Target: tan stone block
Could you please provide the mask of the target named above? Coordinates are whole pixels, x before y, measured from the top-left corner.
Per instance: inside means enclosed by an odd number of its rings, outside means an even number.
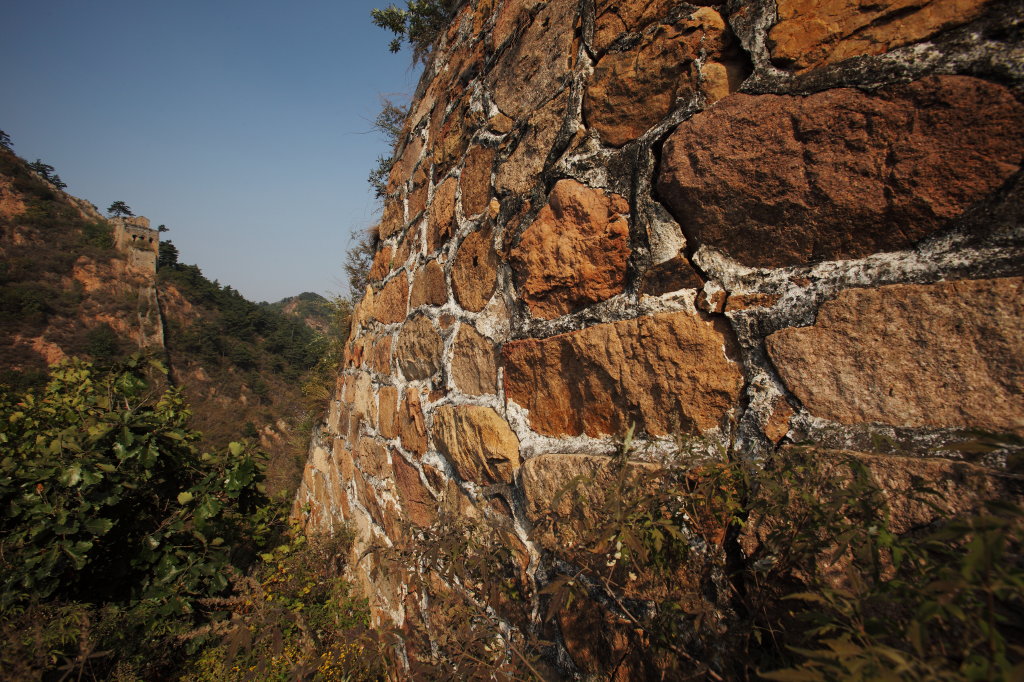
[[[391,271],[394,252],[393,246],[384,246],[377,251],[374,256],[370,271],[367,276],[371,282],[378,282],[384,279]]]
[[[941,76],[882,88],[872,93],[840,88],[805,96],[736,94],[680,125],[665,143],[657,192],[696,245],[714,246],[745,265],[764,267],[797,265],[825,260],[860,258],[876,252],[905,249],[940,228],[1001,185],[1020,168],[1020,139],[1016,132],[1024,128],[1024,108],[1005,87],[969,77]]]
[[[386,239],[398,231],[404,225],[404,213],[402,204],[400,200],[396,198],[389,198],[385,200],[382,218],[378,228],[381,239]]]
[[[411,222],[425,210],[429,188],[429,162],[425,159],[416,170],[413,176],[413,184],[408,194],[408,207]]]
[[[631,251],[629,243],[628,203],[619,195],[590,188],[573,180],[557,181],[549,196],[548,202],[525,231],[510,257],[520,295],[535,316],[550,320],[623,292],[626,282],[626,270]]]
[[[1024,433],[1024,281],[1022,277],[987,280],[965,280],[923,285],[891,285],[870,289],[847,289],[820,307],[814,326],[781,330],[766,338],[766,349],[787,387],[813,415],[846,424],[881,423],[897,426],[977,428]]]
[[[900,0],[882,3],[864,3],[857,0],[777,0],[778,22],[769,33],[769,45],[773,60],[801,71],[861,55],[877,55],[904,45],[923,40],[943,30],[969,22],[981,15],[990,2],[986,0]]]
[[[685,289],[700,289],[704,284],[703,280],[686,257],[681,254],[668,260],[653,266],[644,273],[641,283],[641,292],[648,295],[657,296]]]
[[[431,214],[427,229],[427,252],[432,253],[445,244],[450,237],[454,226],[455,214],[455,202],[457,183],[456,178],[446,178],[440,185],[435,188],[430,210]]]
[[[565,91],[555,97],[530,115],[526,120],[525,131],[515,148],[504,162],[499,165],[495,177],[495,187],[500,194],[518,195],[526,193],[536,185],[545,162],[566,116],[569,102],[569,92]]]
[[[399,434],[403,447],[414,454],[421,456],[427,451],[427,436],[421,404],[420,395],[416,389],[408,388],[405,393],[398,415]]]
[[[705,432],[719,425],[722,418],[736,406],[743,384],[733,334],[726,321],[678,311],[601,325],[540,340],[532,339],[507,342],[503,347],[506,398],[528,409],[531,428],[542,434],[556,436],[585,434],[592,437],[621,434],[634,420],[639,428],[655,435]]]
[[[574,28],[577,24],[579,7],[577,0],[551,0],[529,20],[522,7],[514,7],[518,3],[504,3],[513,7],[504,7],[498,17],[493,35],[496,44],[500,44],[515,27],[527,25],[521,35],[502,55],[488,76],[495,102],[503,113],[517,119],[534,111],[561,89],[574,62]]]
[[[396,387],[392,386],[383,386],[378,389],[379,412],[378,429],[383,437],[390,439],[398,436],[398,391]]]
[[[424,305],[443,305],[447,300],[447,289],[444,272],[436,260],[431,260],[417,270],[414,277],[409,307],[414,308]]]
[[[493,394],[497,392],[497,364],[498,356],[496,344],[478,333],[471,325],[462,324],[459,329],[453,347],[450,368],[452,378],[457,388],[464,393],[471,395]]]
[[[785,399],[779,398],[775,403],[769,416],[762,428],[763,432],[768,439],[775,443],[779,443],[788,433],[790,426],[790,421],[796,413]]]
[[[489,226],[468,235],[462,242],[456,255],[451,274],[453,291],[458,302],[463,308],[472,312],[482,311],[493,294],[497,279],[498,257],[493,247],[493,233]]]
[[[483,212],[487,207],[490,198],[491,178],[495,155],[495,150],[487,147],[474,146],[467,153],[465,163],[459,180],[461,188],[461,197],[463,212],[466,217],[474,216]]]
[[[432,439],[437,449],[450,460],[461,478],[480,484],[501,483],[511,483],[520,463],[519,441],[505,420],[491,408],[471,405],[443,406],[436,409],[433,415]]]
[[[444,348],[443,340],[435,329],[430,319],[423,315],[415,315],[409,319],[399,332],[394,351],[394,355],[399,367],[407,380],[428,379],[441,368],[442,356]]]
[[[395,486],[403,507],[403,519],[419,527],[429,527],[437,520],[437,504],[433,497],[421,481],[419,472],[399,455],[395,454],[393,458],[393,462]]]
[[[608,53],[599,59],[584,99],[584,115],[588,125],[596,129],[605,143],[620,146],[639,137],[671,112],[677,99],[702,88],[712,102],[738,89],[740,83],[730,78],[727,63],[734,62],[733,71],[738,74],[745,69],[734,37],[717,11],[708,7],[699,7],[689,16],[674,24],[659,24],[656,29],[644,33],[637,44],[628,50]],[[716,65],[700,73],[697,59]]]
[[[390,324],[404,321],[408,311],[408,298],[409,294],[408,277],[404,271],[387,282],[375,298],[373,316],[383,324]]]
[[[390,367],[392,340],[391,335],[386,335],[374,342],[367,359],[367,364],[372,370],[381,374],[390,374]]]
[[[389,459],[387,448],[373,439],[364,437],[359,439],[354,452],[354,459],[361,471],[382,481],[390,479],[392,475],[392,469]]]

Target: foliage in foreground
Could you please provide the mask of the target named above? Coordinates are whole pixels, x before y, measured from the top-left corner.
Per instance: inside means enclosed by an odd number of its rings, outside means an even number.
[[[389,44],[389,51],[399,52],[404,41],[408,43],[412,49],[414,62],[426,62],[439,35],[448,25],[456,8],[462,0],[406,0],[406,10],[390,4],[386,9],[375,9],[371,11],[372,22],[377,26],[391,31],[395,37]]]
[[[568,552],[574,569],[556,575],[545,591],[549,594],[548,617],[569,613],[596,597],[633,628],[633,646],[681,673],[702,675],[709,679],[844,680],[1015,680],[1024,675],[1024,546],[1024,514],[1019,504],[993,500],[966,517],[951,516],[940,494],[920,482],[900,500],[931,511],[929,525],[898,534],[894,528],[890,493],[883,490],[863,462],[851,456],[824,463],[814,451],[797,448],[779,454],[764,470],[727,458],[672,472],[667,476],[627,465],[628,441],[622,455],[589,479],[569,482],[563,493],[574,498],[573,511],[562,516],[553,510],[548,522],[579,534],[579,544]],[[611,491],[584,513],[581,504],[593,505],[593,497],[581,494],[599,480]],[[652,601],[637,600],[638,590],[665,595]],[[638,651],[618,651],[624,661]]]
[[[220,454],[200,453],[195,444],[199,435],[188,428],[189,412],[177,389],[156,390],[163,367],[136,355],[110,372],[101,372],[79,360],[56,366],[44,390],[0,395],[0,609],[8,645],[0,662],[9,680],[72,664],[101,678],[114,663],[134,661],[155,675],[180,648],[172,639],[211,616],[201,601],[227,591],[229,569],[248,565],[274,533],[276,509],[262,493],[262,455],[237,442]]]

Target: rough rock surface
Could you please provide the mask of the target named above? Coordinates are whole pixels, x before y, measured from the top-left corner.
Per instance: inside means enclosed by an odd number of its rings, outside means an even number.
[[[491,230],[486,228],[470,234],[464,239],[457,253],[455,262],[452,269],[452,285],[456,299],[466,309],[473,312],[481,311],[493,295],[496,283],[498,259],[492,244],[493,234]]]
[[[710,101],[716,101],[736,90],[741,83],[745,65],[736,55],[733,37],[721,15],[710,7],[700,7],[689,16],[673,24],[660,24],[644,34],[636,45],[627,50],[608,53],[598,61],[583,104],[585,120],[600,133],[602,140],[611,145],[620,146],[638,137],[670,113],[677,99],[701,90]]]
[[[680,312],[599,325],[546,339],[514,341],[503,346],[507,398],[529,410],[531,428],[540,433],[553,436],[585,434],[591,436],[622,434],[633,419],[647,432],[658,436],[674,432],[703,432],[718,426],[722,417],[736,405],[743,382],[739,367],[733,358],[731,332],[720,321]]]
[[[470,325],[463,324],[459,329],[452,349],[451,373],[453,381],[459,390],[469,395],[497,394],[497,374],[498,354],[493,342],[480,334]]]
[[[410,295],[409,308],[414,308],[424,305],[443,305],[447,300],[447,292],[444,272],[436,260],[429,261],[417,271],[414,278]]]
[[[399,333],[395,349],[395,355],[399,366],[406,378],[411,380],[429,378],[441,368],[441,358],[444,348],[443,340],[435,329],[430,319],[422,315],[413,318],[404,325]]]
[[[572,180],[561,180],[554,186],[547,203],[524,233],[519,243],[511,252],[511,261],[522,297],[536,316],[550,319],[611,297],[623,291],[626,283],[626,269],[631,251],[629,243],[628,204],[621,196],[593,189]]]
[[[866,3],[854,0],[777,0],[779,20],[768,34],[773,59],[780,64],[802,70],[860,55],[874,55],[927,38],[942,30],[969,22],[980,15],[988,0],[903,0],[881,3]]]
[[[510,483],[520,465],[519,441],[507,422],[491,408],[481,406],[442,406],[434,412],[432,438],[439,451],[451,460],[461,478],[480,484],[497,483]]]
[[[865,256],[876,252],[909,248],[922,237],[942,227],[1017,172],[1021,158],[1019,131],[1024,127],[1024,108],[1005,87],[968,77],[940,76],[888,87],[871,94],[851,89],[835,89],[804,97],[737,94],[680,126],[666,142],[657,191],[697,244],[714,246],[746,265],[779,266]]]
[[[893,285],[870,289],[849,289],[823,304],[813,327],[783,329],[766,338],[767,351],[787,386],[812,414],[847,424],[870,422],[912,427],[979,427],[996,431],[1024,431],[1024,277],[993,280],[967,280],[926,285]]]

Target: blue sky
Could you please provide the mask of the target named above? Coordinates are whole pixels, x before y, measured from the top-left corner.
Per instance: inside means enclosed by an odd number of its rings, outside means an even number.
[[[124,200],[135,213],[167,225],[184,262],[197,264],[208,277],[233,286],[250,299],[272,301],[305,291],[345,293],[341,264],[353,234],[375,222],[377,207],[365,178],[387,144],[371,125],[384,95],[403,102],[411,98],[419,74],[408,53],[390,54],[386,47],[392,35],[370,23],[370,9],[389,5],[391,0],[245,0],[11,0],[0,9],[0,62],[5,66],[0,92],[0,128],[11,136],[15,152],[30,161],[39,158],[53,166],[72,192],[104,209],[114,200]]]

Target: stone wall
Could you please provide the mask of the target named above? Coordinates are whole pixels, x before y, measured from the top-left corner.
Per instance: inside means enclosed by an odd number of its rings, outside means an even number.
[[[130,265],[145,271],[156,273],[156,262],[159,250],[159,232],[151,228],[149,219],[141,216],[134,217],[116,217],[108,219],[114,229],[114,235],[115,247],[128,257]]]
[[[378,623],[443,625],[436,595],[464,591],[513,629],[538,627],[551,557],[532,534],[533,523],[563,484],[612,451],[632,423],[649,460],[672,451],[673,436],[688,435],[756,460],[797,442],[861,453],[878,473],[921,469],[944,485],[978,476],[1002,480],[1007,452],[998,450],[981,459],[954,448],[973,429],[1024,436],[1024,243],[1021,164],[1024,123],[1024,5],[1020,2],[918,0],[886,3],[788,0],[689,4],[667,0],[471,0],[463,4],[422,78],[392,170],[369,287],[355,311],[351,338],[327,422],[313,444],[297,503],[312,529],[331,531],[349,522],[358,533],[353,574],[368,588]],[[386,551],[433,539],[452,518],[491,524],[513,545],[519,605],[421,568],[419,582],[388,566]],[[594,657],[565,628],[544,634],[557,644],[564,670],[586,670]]]

